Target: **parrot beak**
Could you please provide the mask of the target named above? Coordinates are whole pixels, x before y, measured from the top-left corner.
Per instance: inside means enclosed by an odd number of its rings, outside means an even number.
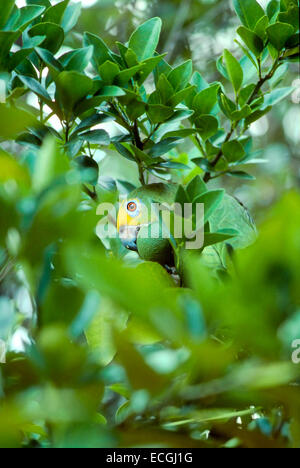
[[[119,236],[121,241],[125,248],[137,252],[137,239],[138,233],[140,229],[140,226],[128,225],[124,225],[126,226],[121,226],[119,230]]]

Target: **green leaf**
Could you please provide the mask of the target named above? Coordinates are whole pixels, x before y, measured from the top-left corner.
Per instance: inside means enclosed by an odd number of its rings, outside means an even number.
[[[194,158],[193,157],[192,162],[200,168],[205,172],[211,172],[213,169],[208,160],[207,159],[202,157],[203,158]]]
[[[297,30],[299,29],[299,6],[291,6],[288,10],[288,11],[280,13],[278,16],[278,21],[282,23],[290,24],[292,26]]]
[[[113,84],[115,77],[119,74],[120,70],[118,66],[118,65],[113,62],[109,61],[105,61],[99,68],[99,73],[101,78],[106,85],[109,85]]]
[[[204,223],[206,223],[222,201],[223,197],[224,197],[225,191],[223,190],[211,190],[213,191],[208,191],[204,193],[197,197],[194,201],[194,203],[203,203],[204,205]]]
[[[282,11],[286,11],[287,10],[294,5],[294,6],[298,6],[299,2],[298,0],[281,0],[281,4],[280,7]]]
[[[220,56],[216,63],[216,66],[219,72],[222,76],[228,80],[229,80],[229,76],[228,75],[227,70],[223,63],[223,56]]]
[[[172,123],[183,120],[189,118],[193,115],[193,111],[189,110],[175,110],[175,111],[171,117],[165,122],[168,123]]]
[[[206,141],[206,140],[210,138],[217,133],[218,129],[218,120],[214,117],[210,115],[202,115],[202,116],[195,119],[196,130],[200,135],[202,139]]]
[[[243,82],[243,71],[241,66],[237,59],[226,49],[225,49],[223,54],[227,72],[234,89],[236,94],[237,94],[241,87]]]
[[[68,169],[69,165],[68,161],[67,156],[61,153],[58,148],[54,138],[47,138],[39,152],[38,156],[35,163],[33,178],[33,187],[36,192],[42,191],[44,189],[58,176],[64,173]]]
[[[54,54],[59,50],[64,40],[64,30],[59,26],[53,23],[48,23],[39,23],[35,25],[27,32],[30,37],[42,36],[46,36],[46,39],[40,44],[40,48],[41,47],[48,50]]]
[[[252,111],[250,106],[248,105],[246,105],[239,110],[238,110],[231,113],[231,119],[234,121],[238,121],[244,119],[250,115]]]
[[[125,62],[128,67],[131,67],[139,65],[139,59],[138,61],[137,54],[130,48],[128,48],[125,54]]]
[[[110,138],[108,134],[105,130],[101,129],[97,130],[92,130],[79,134],[79,138],[92,144],[103,145],[109,146],[110,142]]]
[[[35,19],[39,17],[44,11],[46,7],[40,6],[29,5],[19,10],[20,14],[19,18],[18,19],[14,25],[14,29],[19,29],[23,31],[24,31],[29,24]]]
[[[248,54],[241,58],[240,63],[242,67],[244,75],[244,84],[246,84],[254,80],[256,81],[256,79],[258,68],[258,64],[256,67],[253,63],[253,60],[249,60]],[[254,53],[253,55],[253,59],[255,59]],[[251,54],[251,51],[249,51],[249,54]]]
[[[73,3],[72,1],[72,3],[68,5],[63,16],[61,23],[63,30],[67,33],[72,30],[75,26],[80,16],[81,10],[81,2],[79,2]]]
[[[218,95],[218,99],[219,105],[223,113],[230,119],[232,118],[232,114],[236,111],[236,105],[222,92],[221,91]]]
[[[97,185],[99,176],[99,168],[98,164],[95,160],[90,157],[86,156],[79,156],[73,161],[76,163],[81,175],[81,181],[84,183],[88,183],[94,186]]]
[[[257,23],[265,14],[263,9],[256,0],[233,0],[234,6],[235,9],[243,25],[251,30],[255,30],[254,29]]]
[[[13,31],[17,29],[15,26],[20,17],[20,9],[15,5],[10,15],[8,20],[5,24],[5,25],[2,29],[6,30],[7,31]]]
[[[136,54],[139,61],[143,61],[153,56],[159,41],[162,23],[160,18],[152,18],[140,26],[131,36],[129,42],[129,46]]]
[[[147,104],[146,103],[139,100],[135,100],[137,101],[131,101],[127,106],[127,114],[131,121],[134,121],[144,114],[145,114],[147,106]]]
[[[147,113],[152,123],[156,124],[167,121],[173,114],[173,108],[158,104],[152,104],[147,106]]]
[[[98,125],[102,123],[107,122],[114,120],[114,117],[110,115],[102,114],[92,114],[94,115],[88,117],[81,122],[75,129],[72,134],[73,135],[83,131],[92,127],[96,125]]]
[[[96,292],[92,291],[87,294],[81,309],[79,313],[75,319],[72,323],[70,327],[70,332],[73,338],[79,338],[83,332],[85,332],[99,311],[101,300],[100,296]]]
[[[185,188],[181,185],[179,185],[177,191],[175,198],[175,203],[179,203],[182,206],[184,206],[184,204],[189,202],[189,201]]]
[[[262,107],[263,110],[269,106],[272,106],[284,99],[292,93],[295,89],[294,87],[283,87],[285,88],[281,88],[275,89],[269,93],[265,94],[264,97],[264,103]]]
[[[30,185],[30,180],[29,174],[26,169],[27,168],[21,166],[17,160],[12,156],[0,150],[0,183],[2,184],[8,181],[14,181],[20,185]],[[6,138],[15,138],[16,134],[21,130],[25,122],[25,120],[19,122],[11,120],[11,126],[8,126],[9,122],[4,126],[4,130],[1,129],[0,136],[2,132]],[[3,211],[3,206],[0,200],[2,219],[0,230],[1,237],[6,230],[6,226],[7,220],[10,224],[11,220],[11,213],[7,213],[6,220],[5,217],[5,210]],[[13,115],[5,114],[9,117],[25,117],[21,115],[16,113]],[[0,336],[4,337],[3,336],[3,317],[1,323],[1,331]],[[0,104],[0,114],[2,118],[2,109]],[[1,309],[1,313],[3,313],[3,309]],[[8,133],[5,132],[8,130]],[[3,257],[0,259],[3,260]],[[11,314],[9,314],[11,318]]]
[[[255,88],[255,84],[253,83],[242,88],[239,94],[239,102],[240,106],[245,106],[249,100]]]
[[[190,97],[191,96],[195,94],[195,87],[193,86],[189,86],[182,90],[177,93],[173,96],[171,98],[167,103],[167,105],[169,105],[175,107],[182,102],[183,102],[189,99]]]
[[[258,70],[258,64],[257,64],[254,56],[250,50],[249,50],[242,44],[237,40],[235,38],[235,41],[239,46],[247,57],[251,62],[256,69]],[[244,82],[246,81],[244,75]],[[246,77],[247,79],[247,76]]]
[[[207,191],[207,187],[199,175],[196,175],[186,187],[186,192],[190,200],[189,201],[193,203],[196,198]]]
[[[35,5],[41,5],[46,7],[47,8],[51,7],[51,1],[49,0],[26,0],[24,1],[28,4]]]
[[[171,84],[167,78],[164,74],[161,74],[158,81],[157,86],[157,88],[162,104],[166,104],[174,94],[174,90]]]
[[[166,75],[166,76],[171,72],[172,68],[166,61],[167,60],[161,60],[157,65],[154,70],[155,85],[156,84],[157,84],[159,78],[162,73]]]
[[[189,82],[191,78],[193,69],[193,65],[191,60],[188,60],[172,70],[168,75],[167,77],[169,81],[173,87],[174,91],[177,92],[185,88]]]
[[[151,72],[153,72],[155,69],[162,61],[166,54],[162,54],[164,55],[158,55],[145,60],[142,64],[143,66],[140,73],[139,72],[138,85],[142,85]]]
[[[18,38],[21,34],[21,32],[20,31],[16,32],[8,31],[0,31],[0,70],[4,69],[5,71],[8,64],[8,58],[10,50],[13,44]]]
[[[58,101],[66,112],[66,117],[69,118],[70,116],[69,114],[73,111],[77,103],[87,96],[93,88],[93,81],[88,77],[77,72],[73,71],[64,71],[57,76],[56,81],[56,97]]]
[[[279,0],[272,0],[268,3],[267,8],[267,14],[270,21],[274,22],[280,10],[280,5]]]
[[[59,61],[55,59],[54,55],[50,52],[48,50],[37,47],[35,50],[44,63],[49,69],[53,77],[56,77],[59,73],[63,71],[63,67]]]
[[[195,97],[193,101],[192,108],[198,112],[196,113],[203,114],[209,114],[213,109],[217,102],[217,97],[220,86],[219,84],[215,84],[199,92]]]
[[[226,142],[222,145],[222,151],[228,162],[234,162],[238,161],[244,157],[246,153],[245,152],[243,145],[237,140],[234,140]]]
[[[19,109],[15,107],[10,107],[4,104],[0,104],[0,119],[1,123],[0,130],[0,137],[6,139],[14,138],[28,127],[33,125],[37,122],[34,116],[23,110]]]
[[[256,121],[262,117],[266,114],[271,110],[272,106],[270,106],[262,110],[257,110],[255,111],[249,116],[245,119],[245,126],[247,127],[252,123]]]
[[[255,180],[255,177],[243,171],[231,171],[227,173],[230,176],[238,178],[245,180]]]
[[[158,157],[163,155],[170,151],[182,141],[181,137],[170,137],[164,139],[158,143],[152,146],[150,150],[149,149],[149,154],[154,157]]]
[[[45,42],[46,37],[45,35],[41,36],[37,36],[31,37],[28,36],[27,32],[23,34],[24,41],[23,46],[26,49],[34,48],[39,46],[41,45],[44,40]]]
[[[124,90],[117,86],[111,85],[107,86],[104,86],[100,91],[98,94],[99,97],[103,96],[104,97],[116,97],[125,96],[126,94],[126,92]]]
[[[289,38],[293,35],[294,31],[294,29],[290,24],[282,23],[277,22],[277,23],[271,25],[266,29],[267,33],[270,43],[274,46],[277,51],[281,51],[284,48],[285,44]]]
[[[144,162],[149,166],[151,166],[153,164],[153,160],[146,152],[141,150],[134,145],[135,144],[130,143],[129,146],[138,161]]]
[[[19,75],[19,79],[34,93],[44,102],[48,104],[51,108],[53,105],[53,103],[50,96],[44,87],[35,79],[30,77]]]
[[[260,56],[264,48],[264,45],[262,40],[259,36],[249,29],[243,26],[240,26],[237,30],[238,33],[248,48],[253,52],[256,57]]]
[[[198,92],[199,92],[208,87],[209,85],[207,81],[203,78],[199,72],[195,72],[192,77],[191,81],[191,85],[192,84],[196,86]]]
[[[126,86],[131,79],[138,73],[142,70],[143,70],[143,64],[120,71],[118,74],[115,78],[115,82],[118,86],[122,87]]]
[[[48,22],[53,23],[60,25],[64,14],[67,7],[70,1],[71,0],[64,0],[59,3],[55,5],[48,8],[44,15],[43,20],[44,22]]]
[[[122,143],[114,142],[114,145],[117,150],[122,156],[131,161],[135,161],[135,159],[133,155]]]
[[[243,248],[254,242],[257,236],[255,225],[246,208],[240,204],[237,199],[227,194],[225,194],[224,198],[211,217],[210,220],[211,231],[216,232],[226,229],[232,229],[238,232],[240,234],[228,242],[235,248]]]
[[[41,146],[41,140],[37,137],[36,136],[31,134],[32,133],[24,132],[26,133],[22,133],[16,140],[17,143],[21,145],[33,147],[35,150],[39,147]]]
[[[233,238],[237,236],[238,235],[238,231],[230,229],[224,229],[220,231],[213,233],[204,233],[204,243],[203,248],[207,247],[208,246],[217,244]]]
[[[190,128],[183,128],[185,129],[180,129],[168,132],[167,133],[163,135],[163,139],[176,137],[181,138],[185,138],[190,136],[196,133],[196,129]]]
[[[101,65],[108,60],[112,61],[111,51],[101,38],[93,34],[86,32],[85,34],[84,32],[83,42],[85,47],[92,46],[94,47],[93,57],[92,61],[95,69],[98,71],[99,66]]]
[[[0,28],[2,29],[5,25],[9,18],[14,8],[15,2],[15,0],[1,0],[0,7]]]
[[[289,48],[293,48],[300,45],[300,39],[299,34],[293,34],[288,40],[286,43],[286,47]]]
[[[188,166],[182,163],[181,163],[174,161],[166,161],[158,164],[159,167],[174,169],[179,169],[177,170],[186,169],[188,168]]]
[[[88,47],[77,49],[67,53],[60,57],[59,60],[65,68],[65,71],[72,71],[83,72],[87,68],[91,61],[93,54],[93,46],[88,46]]]
[[[286,50],[284,54],[283,55],[282,60],[284,60],[286,62],[295,62],[299,61],[300,51],[300,46],[298,46],[292,49]]]
[[[260,19],[256,25],[254,30],[255,34],[261,38],[263,40],[267,39],[266,38],[266,28],[268,27],[269,23],[268,15],[267,17],[266,15]]]

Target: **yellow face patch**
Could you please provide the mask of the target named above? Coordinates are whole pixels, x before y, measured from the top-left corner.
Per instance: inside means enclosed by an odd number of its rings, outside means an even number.
[[[119,210],[117,222],[117,228],[119,232],[120,227],[127,226],[137,226],[151,222],[151,213],[148,213],[147,207],[137,198],[132,199],[124,200]]]

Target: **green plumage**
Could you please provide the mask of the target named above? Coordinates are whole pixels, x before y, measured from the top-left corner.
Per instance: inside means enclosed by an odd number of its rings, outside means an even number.
[[[137,247],[139,255],[142,259],[159,263],[162,265],[174,266],[174,255],[169,241],[167,238],[163,238],[161,228],[158,223],[154,223],[150,226],[143,226],[140,231],[137,238]],[[150,237],[151,234],[154,237]],[[146,238],[147,234],[149,236]]]
[[[151,204],[151,202],[172,204],[174,202],[178,187],[176,184],[171,184],[157,183],[143,186],[138,188],[131,192],[128,198],[138,198],[146,204]]]
[[[221,267],[225,264],[227,255],[226,244],[230,244],[234,248],[243,248],[247,245],[251,244],[256,238],[256,232],[254,224],[246,209],[234,198],[226,194],[215,207],[209,218],[209,224],[207,224],[208,233],[221,232],[225,229],[237,232],[232,237],[226,238],[226,243],[221,241],[216,245],[205,244],[208,246],[203,250],[201,250],[202,260],[210,266]],[[152,224],[147,225],[150,221],[148,217],[139,219],[139,224],[141,228],[137,236],[136,245],[140,258],[149,261],[157,262],[163,265],[171,267],[174,266],[174,253],[169,240],[164,237],[161,232],[162,228],[159,222],[152,219]],[[128,197],[128,199],[137,199],[151,211],[151,203],[167,204],[172,205],[175,201],[176,195],[178,191],[178,185],[172,184],[157,183],[141,187],[133,191]],[[148,236],[150,227],[154,230]],[[180,259],[176,259],[176,264],[180,263]],[[195,193],[193,198],[197,198],[197,193]]]
[[[157,262],[163,265],[174,266],[174,257],[172,248],[168,239],[163,238],[159,223],[153,223],[151,227],[152,231],[150,234],[150,226],[143,226],[140,231],[137,238],[137,247],[139,255],[143,260]],[[166,203],[171,205],[175,201],[175,197],[177,192],[178,186],[174,184],[157,183],[141,187],[135,190],[130,194],[129,198],[139,198],[145,205],[149,209],[151,209],[151,203]],[[149,237],[151,233],[153,237]]]

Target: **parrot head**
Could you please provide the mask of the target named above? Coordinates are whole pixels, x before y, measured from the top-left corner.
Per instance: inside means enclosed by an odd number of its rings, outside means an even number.
[[[144,203],[141,199],[137,197],[133,197],[123,201],[119,210],[117,224],[117,229],[121,240],[123,244],[126,248],[130,250],[137,251],[137,240],[138,234],[141,228],[150,224],[151,222],[150,216],[149,205]]]
[[[117,228],[121,242],[128,249],[138,252],[141,257],[145,257],[142,252],[147,249],[147,259],[151,259],[152,251],[157,257],[157,242],[164,246],[167,244],[169,249],[169,243],[164,239],[145,239],[145,241],[139,243],[139,233],[144,231],[147,227],[157,222],[157,216],[151,208],[152,203],[166,203],[170,204],[174,202],[177,189],[176,185],[159,183],[157,184],[152,184],[138,188],[128,195],[127,199],[122,202],[119,210],[117,222]]]

